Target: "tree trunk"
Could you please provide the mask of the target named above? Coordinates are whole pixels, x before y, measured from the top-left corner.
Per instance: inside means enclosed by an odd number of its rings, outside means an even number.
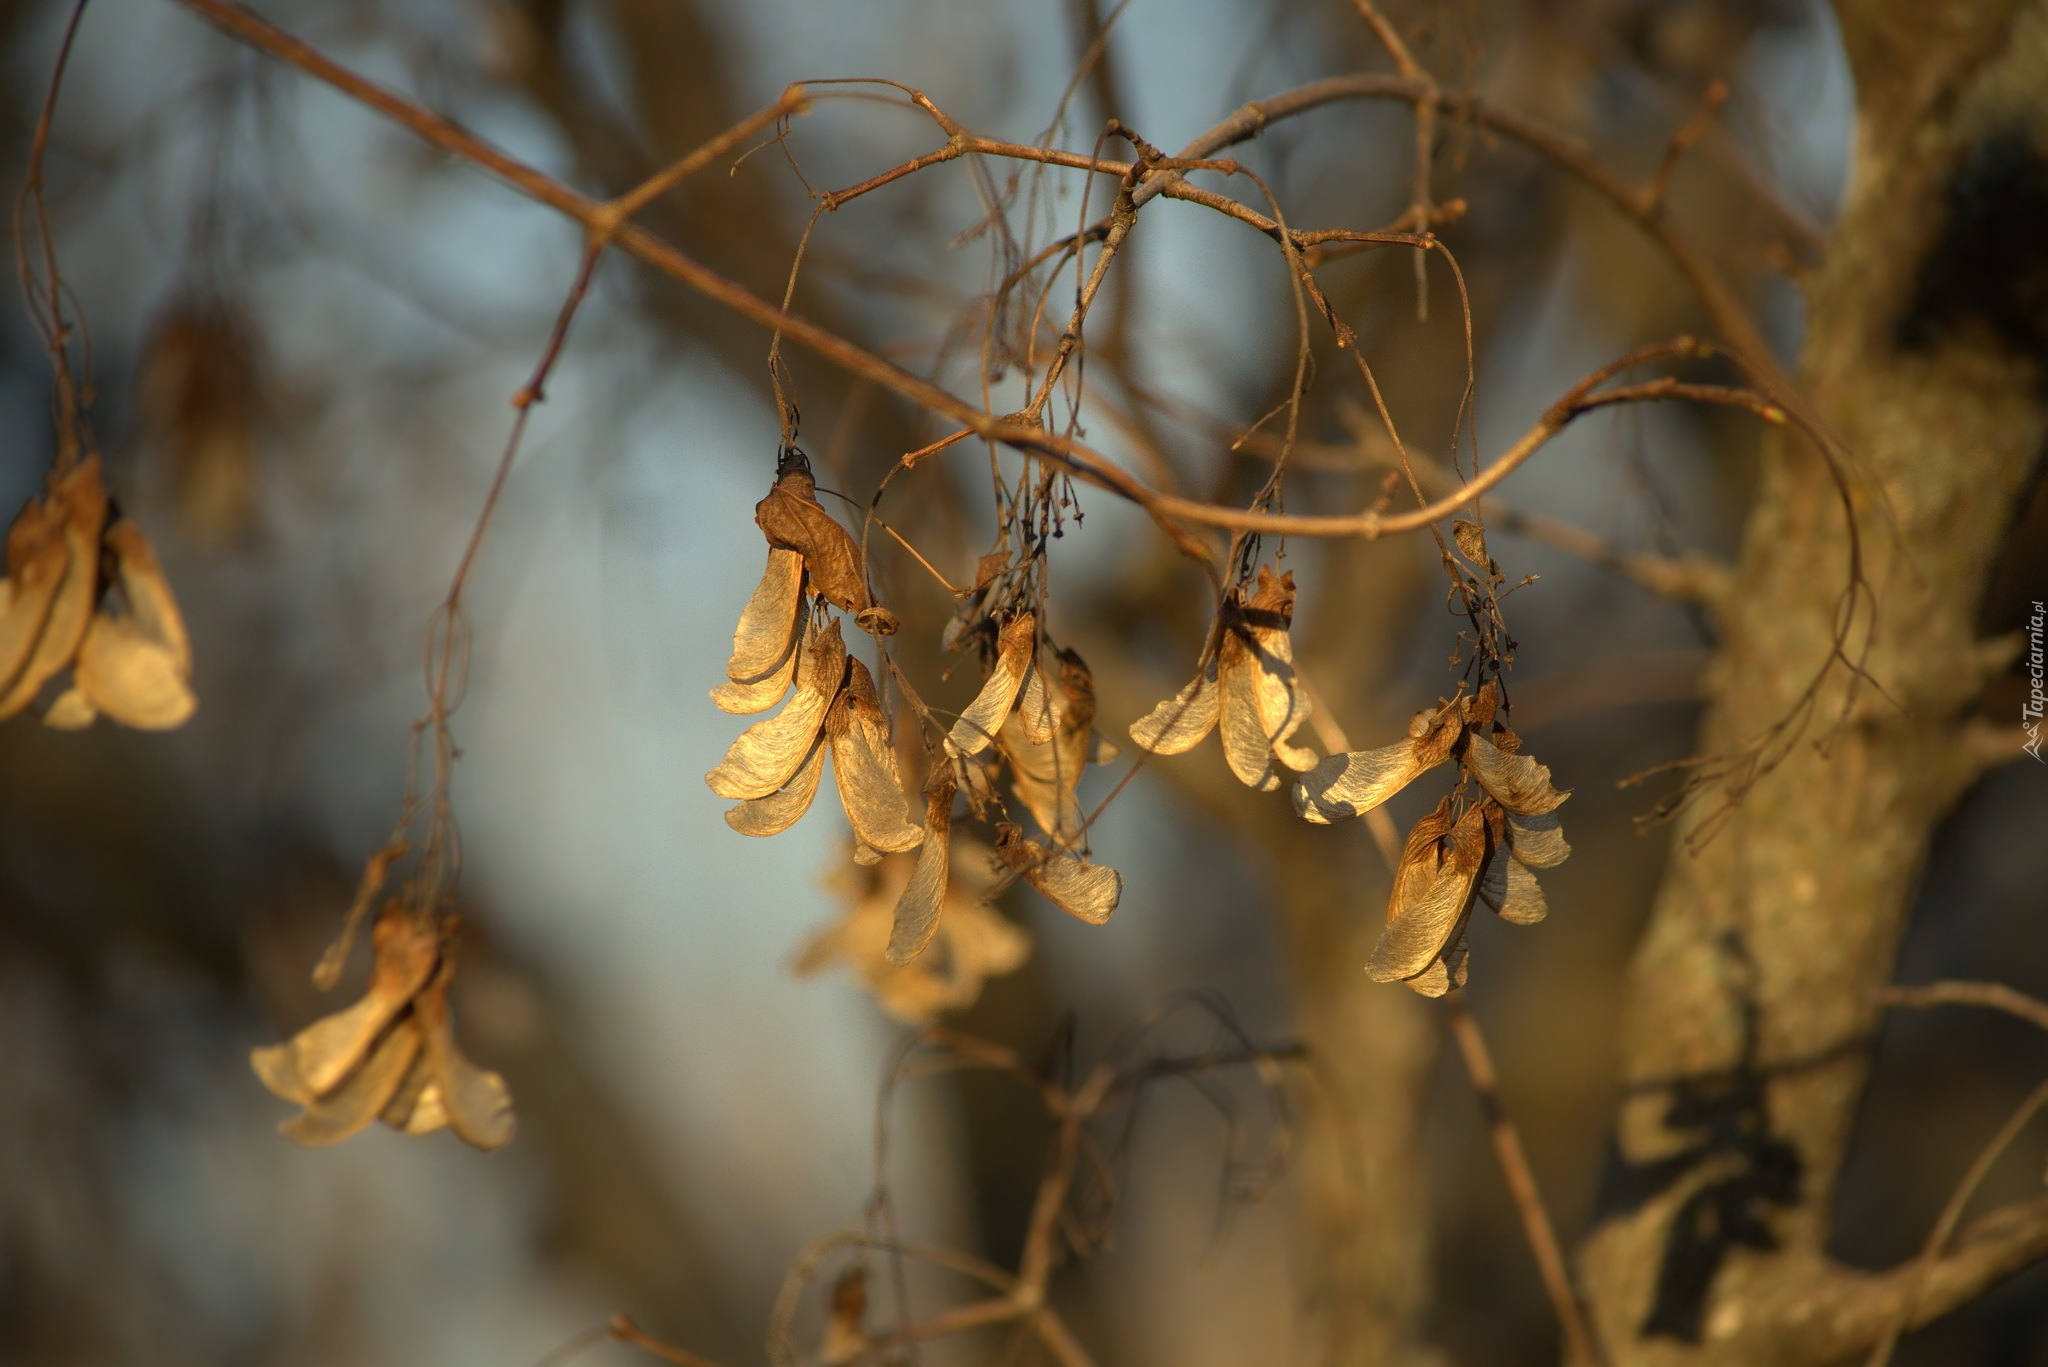
[[[2048,434],[2048,147],[2048,2],[1971,6],[1843,0],[1837,7],[1858,91],[1856,158],[1848,203],[1812,292],[1802,391],[1848,470],[1867,592],[1847,633],[1848,659],[1830,669],[1809,710],[1801,700],[1835,640],[1855,543],[1834,478],[1813,444],[1791,434],[1775,444],[1747,530],[1699,753],[1727,757],[1790,717],[1800,735],[1712,832],[1704,828],[1723,793],[1707,790],[1687,818],[1694,851],[1679,845],[1633,965],[1623,1053],[1624,1095],[1603,1218],[1583,1249],[1582,1280],[1603,1338],[1616,1363],[1819,1363],[1854,1352],[1882,1335],[1910,1289],[1911,1269],[1871,1277],[1829,1264],[1824,1253],[1833,1193],[1862,1089],[1879,1006],[1934,828],[1984,767],[2019,753],[2017,725],[1994,737],[1966,718],[1990,657],[1971,634],[1988,573]],[[1912,1315],[1923,1323],[2048,1250],[2048,1209],[2004,1211],[1964,1235]]]

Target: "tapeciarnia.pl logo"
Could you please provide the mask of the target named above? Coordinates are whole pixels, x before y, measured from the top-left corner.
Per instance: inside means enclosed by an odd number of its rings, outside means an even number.
[[[2048,616],[2042,601],[2033,601],[2027,632],[2029,645],[2026,663],[2030,684],[2029,696],[2023,707],[2023,728],[2029,737],[2022,748],[2039,762],[2048,763],[2041,754],[2043,709],[2048,707],[2048,693],[2044,693],[2044,616]]]

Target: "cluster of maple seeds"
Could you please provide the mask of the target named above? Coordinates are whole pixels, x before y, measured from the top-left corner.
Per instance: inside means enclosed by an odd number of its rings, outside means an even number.
[[[286,1042],[252,1051],[251,1062],[262,1083],[275,1094],[302,1107],[301,1113],[280,1124],[280,1133],[306,1146],[324,1146],[342,1142],[377,1121],[415,1137],[447,1128],[476,1148],[490,1151],[509,1141],[515,1128],[510,1095],[500,1075],[472,1064],[453,1044],[448,994],[453,972],[454,920],[416,914],[399,899],[387,900],[372,930],[373,964],[365,996],[349,1008],[316,1021]],[[328,987],[342,957],[330,954],[314,981]]]
[[[26,709],[67,668],[71,679],[42,715],[47,725],[68,730],[86,727],[102,714],[132,728],[158,730],[179,727],[197,707],[190,685],[191,651],[183,619],[146,536],[133,521],[118,514],[107,495],[98,456],[85,456],[53,471],[44,496],[27,504],[8,530],[5,547],[5,577],[0,579],[0,720]]]
[[[956,798],[996,831],[992,864],[1013,872],[1071,915],[1099,925],[1121,899],[1121,875],[1074,852],[1086,828],[1075,790],[1086,763],[1106,763],[1117,751],[1096,732],[1093,681],[1078,653],[1046,644],[1036,613],[1015,599],[991,602],[1003,565],[986,563],[952,636],[971,635],[983,643],[984,682],[933,755],[922,826],[913,821],[874,675],[846,649],[838,620],[824,620],[824,603],[843,610],[876,635],[894,633],[897,620],[871,599],[853,537],[819,505],[807,460],[791,447],[755,517],[770,545],[767,569],[739,619],[726,683],[710,694],[722,710],[741,715],[782,708],[741,734],[706,783],[735,804],[725,819],[739,833],[766,837],[788,828],[812,805],[828,753],[864,875],[846,881],[851,910],[805,946],[800,972],[843,959],[894,1015],[917,1022],[972,1002],[982,980],[1020,965],[1029,942],[985,905],[1002,880],[958,870],[974,861],[950,841]],[[1264,566],[1228,591],[1193,681],[1129,728],[1139,747],[1163,755],[1183,753],[1217,730],[1231,772],[1254,791],[1274,792],[1290,779],[1297,811],[1319,825],[1364,815],[1435,765],[1456,757],[1465,777],[1407,835],[1370,977],[1436,997],[1466,981],[1466,922],[1477,903],[1520,925],[1547,914],[1533,870],[1554,866],[1569,854],[1554,810],[1565,800],[1506,723],[1497,680],[1417,714],[1405,739],[1383,748],[1322,757],[1292,740],[1312,711],[1291,654],[1294,577]],[[996,769],[1043,836],[1030,838],[995,796]],[[886,855],[918,851],[908,876],[874,870]],[[915,964],[946,925],[942,967]]]

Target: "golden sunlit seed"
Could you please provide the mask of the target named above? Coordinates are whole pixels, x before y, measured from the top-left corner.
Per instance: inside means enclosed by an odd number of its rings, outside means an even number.
[[[1036,620],[1028,611],[1008,621],[1000,634],[997,658],[980,691],[954,724],[944,742],[947,752],[958,757],[978,754],[990,744],[1008,716],[1031,668],[1036,644]]]

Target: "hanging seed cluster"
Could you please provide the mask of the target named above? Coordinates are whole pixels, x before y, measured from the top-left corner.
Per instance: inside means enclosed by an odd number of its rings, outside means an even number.
[[[984,558],[944,643],[977,654],[983,681],[972,699],[928,746],[921,803],[906,790],[888,715],[871,670],[846,648],[845,618],[879,638],[896,631],[897,619],[873,599],[854,537],[819,504],[808,461],[791,448],[755,517],[769,544],[767,567],[741,615],[717,705],[731,714],[775,713],[743,731],[706,783],[734,804],[725,819],[740,834],[768,837],[788,828],[812,806],[828,759],[853,838],[854,876],[835,880],[845,911],[804,947],[800,972],[843,964],[898,1018],[923,1022],[971,1003],[983,980],[1017,967],[1029,943],[985,903],[1012,879],[1023,881],[1065,911],[1094,925],[1108,921],[1122,895],[1121,875],[1087,856],[1078,779],[1118,753],[1096,730],[1094,680],[1080,654],[1049,641],[1034,575],[1042,571],[1046,528],[1027,530],[1016,553],[1000,548]],[[1466,922],[1477,905],[1520,925],[1542,920],[1547,910],[1533,871],[1560,863],[1568,852],[1555,811],[1565,798],[1508,725],[1500,674],[1512,657],[1498,603],[1505,584],[1476,524],[1460,522],[1444,552],[1454,603],[1469,620],[1459,645],[1485,682],[1416,715],[1403,738],[1387,746],[1325,757],[1295,741],[1313,706],[1296,669],[1290,635],[1296,592],[1293,574],[1247,556],[1225,594],[1192,680],[1129,727],[1132,742],[1155,755],[1179,755],[1217,733],[1229,772],[1257,793],[1288,788],[1303,819],[1326,825],[1364,815],[1440,764],[1455,763],[1457,783],[1410,831],[1401,851],[1383,933],[1367,967],[1369,977],[1437,997],[1467,980]],[[992,831],[992,849],[953,831],[962,815]]]

